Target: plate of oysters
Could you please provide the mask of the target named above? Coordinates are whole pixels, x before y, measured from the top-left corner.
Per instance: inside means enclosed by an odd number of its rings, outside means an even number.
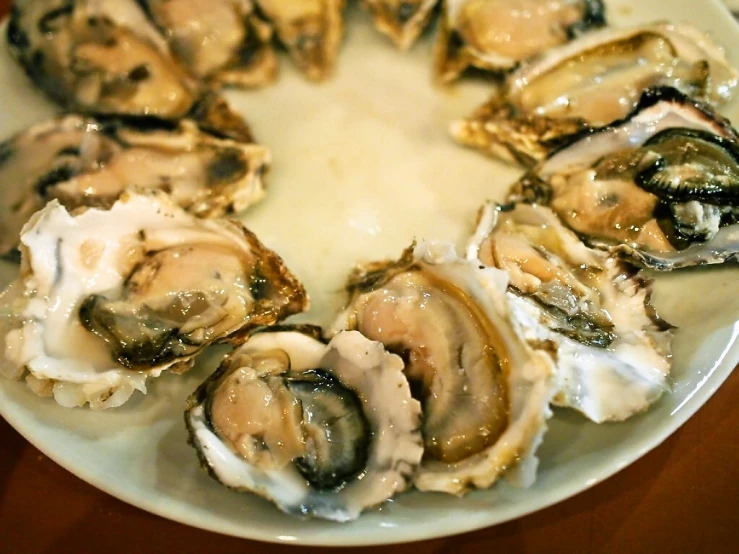
[[[94,486],[153,513],[211,531],[262,540],[338,546],[403,542],[479,529],[549,506],[606,479],[662,442],[704,404],[738,363],[739,151],[736,52],[739,28],[720,2],[605,0],[210,0],[206,8],[194,0],[18,0],[3,25],[0,55],[0,286],[0,411],[6,420],[49,457]]]

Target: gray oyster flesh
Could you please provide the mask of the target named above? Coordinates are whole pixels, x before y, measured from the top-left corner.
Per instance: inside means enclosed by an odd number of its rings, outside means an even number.
[[[321,328],[310,325],[278,325],[255,330],[245,342],[227,356],[220,365],[187,400],[185,418],[190,444],[194,447],[204,469],[218,482],[232,489],[262,496],[290,515],[345,521],[356,519],[362,511],[377,506],[408,488],[424,452],[419,425],[421,405],[411,398],[410,388],[403,374],[403,361],[355,331],[340,332],[329,341],[323,341]]]
[[[271,42],[273,30],[255,11],[251,0],[211,0],[205,11],[201,0],[140,0],[151,18],[166,37],[173,55],[195,76],[212,83],[239,86],[255,86],[269,84],[277,75],[277,58]]]
[[[17,244],[21,229],[31,215],[53,199],[57,199],[69,209],[85,206],[109,207],[128,187],[160,189],[168,193],[178,205],[201,217],[215,217],[242,211],[264,196],[264,177],[271,163],[269,150],[260,145],[219,138],[200,129],[193,121],[183,120],[176,124],[158,120],[99,118],[70,114],[35,124],[0,144],[0,180],[6,189],[0,204],[0,256],[12,253]]]
[[[739,150],[737,134],[728,121],[716,115],[707,105],[694,101],[672,88],[656,88],[644,93],[637,108],[627,117],[610,125],[573,136],[571,141],[527,173],[512,188],[510,199],[549,206],[564,223],[592,245],[616,252],[640,266],[661,270],[724,262],[736,258],[739,253]]]
[[[218,94],[202,86],[182,68],[172,55],[165,40],[135,0],[19,0],[12,5],[6,36],[9,49],[35,84],[65,109],[85,113],[157,118],[172,120],[188,117],[199,120],[203,126],[236,140],[251,141],[251,134],[247,125]]]
[[[575,408],[595,422],[620,421],[644,410],[668,389],[671,366],[671,326],[659,317],[651,303],[651,281],[646,279],[631,265],[605,251],[589,248],[546,207],[526,204],[500,205],[488,201],[479,212],[477,228],[468,246],[467,257],[486,266],[505,269],[510,277],[507,294],[513,316],[531,345],[550,354],[557,367],[558,391],[553,401],[556,405]]]
[[[121,290],[105,294],[93,294],[86,297],[79,306],[79,319],[83,327],[106,341],[114,360],[126,368],[138,370],[191,358],[205,347],[216,342],[230,341],[236,344],[243,342],[252,329],[275,323],[308,307],[307,294],[302,285],[276,254],[265,247],[254,234],[235,221],[217,220],[236,234],[242,235],[250,250],[247,254],[227,244],[200,242],[167,246],[157,251],[149,251],[126,279]]]
[[[362,0],[361,4],[371,15],[376,29],[387,36],[402,50],[408,50],[428,25],[440,0]]]
[[[285,48],[296,67],[308,78],[315,81],[324,80],[332,74],[344,32],[344,16],[345,0],[255,0],[257,7],[274,28],[276,38]]]
[[[509,74],[490,100],[467,117],[453,122],[449,130],[454,139],[462,145],[474,148],[488,155],[531,168],[567,141],[567,135],[592,127],[601,127],[626,116],[636,107],[643,92],[651,87],[672,86],[695,99],[707,102],[714,106],[722,105],[732,97],[739,75],[727,60],[721,47],[700,31],[690,26],[656,22],[624,29],[608,28],[584,34],[576,40],[551,49],[523,63],[519,69]]]
[[[437,79],[444,83],[454,81],[469,67],[500,73],[512,70],[522,62],[548,49],[562,44],[591,29],[602,27],[606,24],[603,0],[557,0],[553,1],[531,0],[445,0],[435,50],[434,68]]]
[[[321,367],[298,372],[292,369],[290,357],[285,351],[273,350],[267,352],[261,357],[254,355],[254,361],[270,371],[262,380],[274,395],[282,401],[292,398],[288,411],[301,411],[305,414],[291,414],[294,418],[303,417],[313,425],[318,432],[314,438],[324,441],[313,456],[307,454],[295,460],[296,471],[316,490],[329,490],[339,488],[351,479],[359,475],[367,464],[371,430],[364,414],[360,399],[354,391],[345,387],[334,375]],[[225,360],[213,375],[200,386],[188,402],[192,405],[203,405],[210,428],[230,430],[234,423],[219,413],[224,411],[228,416],[229,400],[244,383],[236,383],[240,360],[237,354]],[[310,325],[291,326],[278,325],[257,331],[272,333],[300,333],[322,343],[321,329]],[[276,375],[272,367],[282,365],[283,372]],[[217,395],[219,389],[223,389],[228,394]]]

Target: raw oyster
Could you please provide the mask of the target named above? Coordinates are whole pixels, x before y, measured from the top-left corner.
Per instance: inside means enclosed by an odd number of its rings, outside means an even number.
[[[177,125],[157,124],[137,125],[135,121],[94,119],[73,114],[36,124],[0,146],[0,178],[9,188],[4,205],[0,206],[2,224],[5,229],[13,228],[15,236],[27,217],[51,198],[59,198],[67,208],[83,205],[110,206],[127,186],[159,188],[168,192],[178,204],[199,216],[215,217],[229,212],[240,211],[264,196],[262,176],[267,170],[270,158],[269,150],[261,146],[217,138],[202,131],[192,121],[182,120]]]
[[[29,0],[14,2],[8,29],[8,43],[28,73],[43,89],[64,105],[88,111],[174,118],[186,115],[196,101],[195,83],[172,59],[165,41],[134,0]]]
[[[629,265],[604,252],[588,248],[570,231],[564,227],[553,212],[547,208],[523,204],[502,206],[489,202],[481,210],[477,229],[468,249],[468,258],[488,266],[507,270],[510,278],[507,296],[513,307],[511,311],[528,342],[550,352],[556,365],[559,390],[552,402],[556,405],[575,408],[595,422],[620,421],[646,409],[668,389],[667,381],[671,366],[669,325],[659,318],[650,304],[651,282],[639,277]]]
[[[219,368],[188,400],[185,416],[191,443],[197,450],[203,465],[216,480],[232,488],[253,492],[270,500],[286,513],[342,521],[356,519],[363,510],[378,505],[410,486],[413,473],[420,462],[423,452],[420,430],[420,406],[411,396],[400,358],[386,352],[381,343],[368,340],[356,331],[339,332],[327,345],[320,340],[320,329],[303,326],[264,330],[253,335],[224,361]]]
[[[672,86],[690,96],[714,105],[722,104],[731,97],[737,82],[737,71],[729,66],[722,50],[705,35],[690,26],[658,23],[626,29],[607,29],[587,34],[568,44],[552,50],[526,64],[508,76],[501,90],[467,119],[455,122],[450,127],[451,135],[461,144],[476,148],[487,154],[526,166],[532,166],[565,141],[568,135],[583,129],[605,125],[628,115],[636,106],[643,91],[651,87]]]
[[[399,261],[374,263],[359,269],[352,275],[348,287],[351,297],[348,307],[334,324],[334,329],[356,329],[369,338],[380,341],[392,352],[398,353],[406,363],[405,371],[415,397],[420,399],[423,411],[424,460],[415,477],[417,489],[462,494],[472,488],[488,488],[502,475],[524,486],[533,482],[537,463],[535,451],[545,431],[554,384],[552,362],[545,353],[531,350],[512,323],[505,295],[507,280],[506,273],[494,268],[482,268],[476,263],[458,258],[451,244],[423,243],[406,250]]]
[[[163,192],[151,191],[139,194],[126,193],[108,210],[90,208],[74,215],[54,200],[30,220],[21,236],[22,265],[19,285],[24,293],[22,306],[14,308],[22,324],[9,332],[5,340],[5,359],[25,371],[27,384],[37,393],[52,396],[62,406],[79,406],[89,402],[92,409],[120,406],[136,389],[145,392],[146,377],[157,376],[164,370],[184,371],[192,365],[194,356],[210,344],[221,341],[240,342],[250,330],[260,325],[272,324],[307,307],[307,297],[303,287],[275,253],[264,247],[252,233],[233,220],[200,220],[177,207]]]
[[[264,196],[263,176],[269,168],[270,152],[263,146],[217,138],[199,129],[192,121],[182,120],[178,124],[136,125],[135,121],[96,119],[79,115],[68,115],[36,124],[0,145],[0,176],[5,192],[0,202],[0,255],[6,254],[17,245],[21,228],[32,214],[43,207],[51,199],[58,198],[67,209],[82,206],[110,206],[128,186],[163,189],[179,205],[197,216],[214,217],[243,210]]]
[[[514,186],[510,198],[549,206],[565,224],[593,245],[619,253],[638,265],[661,270],[667,270],[694,265],[723,262],[736,257],[739,252],[739,229],[736,225],[738,198],[734,193],[739,167],[739,151],[736,133],[728,121],[713,114],[709,107],[689,99],[674,89],[664,88],[646,92],[634,113],[624,120],[583,135],[559,150],[526,174]]]
[[[321,80],[329,77],[334,68],[336,58],[343,35],[343,11],[346,0],[255,0],[258,6],[275,27],[277,38],[287,49],[290,56],[298,68],[311,80]]]
[[[416,40],[428,23],[434,9],[440,0],[362,0],[362,4],[371,14],[377,29],[391,38],[400,49],[407,50]]]
[[[200,88],[199,84],[181,68],[171,55],[166,42],[135,0],[20,0],[13,3],[7,30],[8,46],[31,79],[52,98],[67,109],[86,113],[152,117],[173,120],[188,116],[198,120],[207,128],[238,140],[252,140],[248,127],[220,96]]]
[[[605,25],[603,0],[445,0],[435,52],[435,71],[438,79],[443,82],[453,81],[469,66],[492,71],[509,71],[521,62],[543,51],[566,42],[579,33],[588,29]]]
[[[277,74],[277,57],[271,44],[272,28],[255,13],[252,0],[210,0],[204,10],[202,0],[144,0],[143,3],[154,21],[163,32],[175,57],[197,77],[211,82],[241,86],[263,85],[272,82]]]

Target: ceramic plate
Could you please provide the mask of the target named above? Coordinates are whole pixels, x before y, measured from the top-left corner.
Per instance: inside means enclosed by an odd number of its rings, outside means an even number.
[[[125,407],[100,413],[59,407],[50,400],[36,397],[21,383],[0,381],[0,413],[26,438],[49,457],[89,483],[129,503],[168,518],[221,533],[262,540],[327,545],[379,544],[432,538],[482,528],[546,507],[600,482],[657,446],[704,403],[738,363],[739,269],[725,267],[658,276],[654,300],[662,316],[679,327],[675,339],[672,391],[648,412],[621,424],[594,425],[572,412],[557,410],[540,451],[541,464],[537,483],[529,489],[517,489],[504,484],[460,498],[436,494],[408,493],[350,524],[297,520],[282,514],[262,499],[225,490],[200,471],[194,451],[187,445],[182,415],[184,400],[213,369],[223,351],[206,353],[196,368],[183,376],[168,375],[151,383],[148,396],[137,395]],[[253,92],[232,92],[228,96],[249,121],[259,139],[273,149],[274,161],[268,198],[244,216],[244,221],[267,245],[278,251],[307,285],[314,307],[299,320],[327,324],[343,302],[342,283],[355,261],[396,257],[413,239],[443,239],[462,244],[470,232],[476,211],[486,198],[500,199],[519,171],[453,145],[446,135],[447,122],[466,114],[489,96],[491,84],[467,80],[445,91],[432,87],[430,75],[432,36],[427,36],[408,54],[399,53],[373,31],[365,14],[353,8],[349,13],[348,34],[335,78],[323,85],[308,84],[285,62],[276,86]],[[720,2],[704,1],[696,11],[694,1],[620,1],[608,2],[610,21],[618,26],[658,19],[692,22],[727,47],[732,64],[739,65],[739,29]],[[4,137],[55,111],[33,88],[2,47],[0,57],[0,136]],[[15,276],[16,267],[6,263],[0,270],[3,285]],[[736,104],[725,111],[730,116],[739,114]]]

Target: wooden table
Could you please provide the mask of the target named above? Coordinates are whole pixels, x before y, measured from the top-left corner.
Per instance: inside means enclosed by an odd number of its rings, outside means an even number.
[[[690,421],[658,448],[612,478],[579,495],[528,517],[462,536],[383,548],[383,553],[405,553],[411,548],[414,554],[478,552],[508,554],[520,552],[573,553],[739,553],[739,372],[735,372],[712,398]],[[102,552],[106,554],[160,552],[207,554],[266,552],[318,552],[324,549],[265,544],[231,538],[183,526],[134,508],[86,484],[45,457],[0,418],[0,553],[11,554]],[[8,0],[0,0],[0,14],[7,12]]]

